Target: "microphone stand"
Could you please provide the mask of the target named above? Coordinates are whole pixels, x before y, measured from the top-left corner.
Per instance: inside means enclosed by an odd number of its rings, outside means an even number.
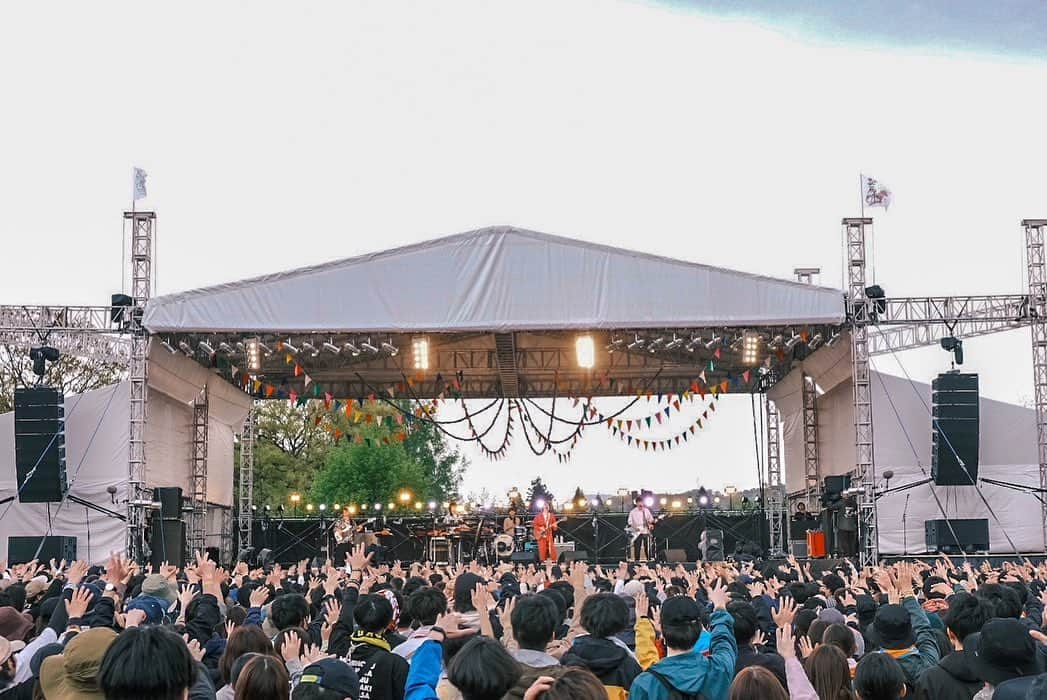
[[[906,525],[907,519],[907,510],[909,502],[910,494],[907,493],[903,510],[903,515],[902,519],[903,523],[903,556],[907,556],[907,529]]]

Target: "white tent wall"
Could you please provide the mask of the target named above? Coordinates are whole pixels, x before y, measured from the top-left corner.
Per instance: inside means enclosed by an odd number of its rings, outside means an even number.
[[[941,518],[989,518],[991,552],[1014,553],[1006,535],[1023,552],[1044,551],[1045,537],[1040,516],[1040,504],[1034,495],[983,483],[978,488],[1000,520],[998,524],[974,488],[959,486],[934,486],[930,484],[883,497],[878,503],[879,545],[883,554],[916,553],[924,551],[924,521]],[[872,378],[875,460],[877,475],[892,469],[891,489],[930,477],[931,435],[931,385],[873,371]],[[819,351],[806,360],[802,368],[814,377],[820,393],[817,399],[819,464],[823,476],[853,472],[855,462],[853,388],[850,373],[850,343],[843,342]],[[983,398],[980,402],[980,439],[979,476],[1039,488],[1035,412],[1024,407]],[[804,450],[799,370],[795,370],[769,392],[782,414],[784,471],[789,492],[804,488]],[[945,517],[933,497],[931,488],[944,507]]]
[[[208,479],[207,499],[216,513],[233,506],[233,456],[234,434],[239,432],[252,400],[187,358],[162,351],[151,352],[146,433],[146,486],[180,486],[188,495],[190,484],[192,402],[211,381],[208,395],[217,399],[209,414]],[[129,385],[125,382],[65,398],[67,471],[70,494],[123,513],[126,493],[129,429]],[[7,559],[8,536],[37,536],[48,532],[49,514],[53,519],[50,534],[78,536],[78,556],[99,564],[113,551],[123,551],[125,544],[125,523],[74,503],[24,504],[16,500],[0,506],[0,559]],[[17,494],[13,412],[0,415],[0,500]],[[220,515],[208,516],[208,545],[222,546],[223,526]],[[115,505],[107,492],[108,486],[116,486]]]

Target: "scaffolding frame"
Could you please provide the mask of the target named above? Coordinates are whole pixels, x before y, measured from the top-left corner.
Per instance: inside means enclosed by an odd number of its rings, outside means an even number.
[[[252,546],[253,509],[254,453],[256,434],[256,420],[255,409],[253,405],[245,420],[241,435],[240,446],[240,458],[238,488],[238,507],[237,518],[239,537],[238,545],[241,550]]]
[[[190,450],[191,484],[190,495],[191,509],[188,532],[188,548],[190,552],[203,552],[206,546],[207,522],[208,439],[209,425],[209,401],[206,388],[193,404]]]
[[[767,515],[769,527],[769,544],[773,555],[783,555],[788,552],[787,543],[788,535],[787,528],[788,516],[786,509],[784,484],[781,473],[780,443],[780,415],[775,403],[765,395],[764,402],[767,448],[768,489],[767,494]]]

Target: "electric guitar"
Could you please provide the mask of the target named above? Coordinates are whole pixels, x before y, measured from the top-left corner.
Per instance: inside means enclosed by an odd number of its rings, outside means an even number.
[[[535,540],[541,540],[551,531],[558,530],[558,525],[554,522],[551,523],[539,528],[535,528]]]
[[[671,515],[668,511],[652,518],[648,526],[648,533],[643,533],[629,525],[626,525],[625,532],[630,538],[629,545],[631,546],[642,534],[651,534],[655,525]]]

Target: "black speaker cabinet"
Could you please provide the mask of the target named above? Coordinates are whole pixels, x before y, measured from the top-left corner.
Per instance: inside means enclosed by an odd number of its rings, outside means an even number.
[[[150,539],[151,556],[150,561],[156,570],[164,562],[182,569],[185,565],[185,549],[186,545],[185,522],[154,517],[152,521]]]
[[[951,554],[985,552],[989,551],[989,538],[988,519],[951,519],[947,522],[953,527],[951,531],[945,519],[929,520],[925,522],[925,541],[928,552]]]
[[[664,553],[667,562],[672,563],[682,563],[687,561],[686,553],[686,549],[666,549]]]
[[[26,563],[35,559],[41,562],[46,562],[52,559],[59,563],[64,558],[68,564],[77,559],[77,538],[72,536],[8,536],[8,559],[11,564],[19,564]]]
[[[181,520],[182,494],[182,489],[179,487],[158,487],[154,489],[153,500],[160,503],[160,517],[166,520]]]
[[[46,387],[20,388],[15,389],[14,405],[15,459],[19,501],[28,503],[61,502],[67,490],[64,420],[64,399],[60,391]]]
[[[519,563],[528,564],[537,562],[537,553],[532,551],[514,551],[511,555],[511,563]]]
[[[977,483],[979,459],[979,380],[977,374],[965,374],[950,372],[938,376],[932,383],[932,436],[931,475],[936,485],[973,485]]]
[[[559,554],[559,561],[564,563],[578,561],[586,561],[588,557],[587,551],[583,550],[578,550],[574,551],[564,551]]]
[[[701,552],[703,561],[724,561],[723,531],[719,529],[707,529],[702,531],[699,540],[699,551]]]

